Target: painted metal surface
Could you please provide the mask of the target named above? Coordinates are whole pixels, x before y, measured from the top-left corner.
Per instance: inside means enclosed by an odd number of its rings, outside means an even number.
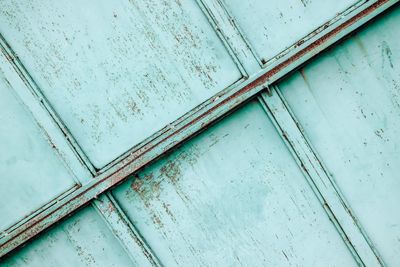
[[[257,60],[254,53],[240,31],[235,22],[235,18],[230,15],[226,8],[225,4],[219,0],[196,0],[203,9],[205,14],[216,31],[226,43],[227,49],[231,50],[242,67],[247,76],[251,76],[259,71],[260,71],[261,66]]]
[[[49,102],[68,128],[90,160],[97,168],[101,168],[155,132],[220,91],[239,80],[242,76],[235,64],[197,5],[194,1],[173,2],[169,1],[123,1],[119,2],[93,1],[83,3],[70,1],[38,1],[25,2],[13,1],[0,1],[0,28],[3,36],[12,47],[38,85]]]
[[[400,195],[400,67],[400,27],[400,9],[396,8],[368,27],[301,70],[279,85],[281,91],[312,144],[353,209],[355,214],[388,265],[393,266],[400,266],[400,215],[399,211]]]
[[[122,208],[163,263],[167,266],[278,266],[324,266],[356,266],[355,262],[311,189],[308,185],[297,165],[262,108],[256,101],[252,101],[242,108],[182,146],[171,154],[151,165],[115,189],[113,193]]]
[[[24,225],[30,225],[35,222],[37,215],[45,213],[53,204],[72,192],[79,186],[88,182],[92,177],[90,165],[77,155],[78,153],[69,142],[70,135],[57,123],[55,114],[46,109],[43,99],[38,100],[33,89],[34,85],[24,69],[17,61],[11,61],[17,64],[8,64],[6,58],[10,60],[9,47],[1,46],[3,63],[0,67],[3,79],[7,84],[2,89],[9,91],[4,93],[4,101],[7,101],[7,93],[15,95],[15,101],[10,101],[10,105],[18,101],[25,109],[25,113],[29,114],[28,122],[20,128],[24,131],[29,131],[29,138],[39,139],[43,143],[43,136],[47,141],[47,145],[42,146],[39,152],[41,157],[37,157],[30,155],[29,150],[20,150],[24,157],[32,156],[31,162],[36,164],[29,167],[25,166],[27,161],[14,162],[13,166],[3,166],[2,170],[16,170],[14,176],[4,175],[3,179],[4,201],[1,206],[9,210],[1,213],[4,217],[3,222],[14,219],[23,219],[15,222],[10,227],[1,229],[0,241],[4,242],[13,238]],[[103,195],[92,203],[98,210],[109,227],[128,253],[135,264],[141,266],[154,266],[155,260],[139,236],[135,235],[135,231],[118,211],[118,208],[107,195]],[[49,169],[46,164],[53,164],[55,169],[59,164],[53,160],[34,161],[36,157],[41,160],[48,150],[57,155],[57,160],[63,162],[69,171],[68,175],[71,180],[75,180],[75,186],[68,190],[62,190],[62,194],[51,202],[47,199],[43,200],[47,195],[57,193],[56,189],[52,190],[47,188],[55,183],[59,186],[64,184],[53,177],[63,173],[61,169],[52,173],[36,172],[37,169],[42,170]],[[20,138],[16,142],[26,142],[25,138],[15,134],[19,132],[13,127],[18,120],[14,118],[13,122],[5,120],[2,124],[5,128],[4,134],[10,131],[14,131],[13,135]],[[20,114],[21,109],[16,109],[9,108],[8,113],[12,112],[12,117],[25,116]],[[42,136],[34,135],[35,129],[30,129],[30,124],[35,124],[40,130]],[[15,141],[11,143],[4,143],[11,147],[10,151],[19,147],[14,145]],[[32,209],[20,214],[20,209]],[[20,174],[24,175],[25,183],[20,179]],[[40,205],[33,206],[40,201],[45,202]],[[10,119],[5,111],[4,118]],[[30,188],[28,193],[24,192],[26,188]],[[14,158],[11,152],[8,157]],[[48,185],[42,184],[48,180]],[[6,185],[11,182],[14,186]],[[12,195],[14,199],[7,199]],[[9,161],[5,159],[5,165]],[[8,251],[2,250],[2,254]]]
[[[39,267],[46,266],[63,266],[67,267],[74,266],[132,266],[133,263],[112,234],[94,209],[90,207],[86,207],[73,216],[42,235],[27,246],[3,259],[0,266],[35,266]]]
[[[129,256],[134,266],[162,266],[157,257],[148,246],[145,241],[135,227],[126,216],[117,203],[111,193],[107,193],[100,196],[92,202],[99,212],[113,234],[118,240]]]
[[[55,150],[53,150],[46,139],[45,133],[29,111],[18,98],[5,77],[4,72],[0,71],[0,152],[0,193],[1,199],[0,212],[1,216],[0,223],[0,232],[2,237],[2,232],[33,212],[70,189],[76,187],[76,183],[72,177],[71,173],[60,159]],[[4,55],[0,55],[0,65],[7,64]]]
[[[214,173],[207,153],[218,154],[215,149],[233,151],[251,142],[248,150],[242,151],[249,158],[259,159],[252,154],[262,152],[248,139],[254,137],[260,144],[269,144],[268,136],[264,142],[259,131],[267,129],[271,136],[279,137],[268,122],[268,118],[254,102],[233,115],[238,117],[248,114],[248,120],[264,120],[262,125],[240,141],[228,139],[233,144],[240,143],[238,148],[226,148],[216,144],[216,147],[197,149],[204,152],[201,165],[179,158],[192,143],[203,142],[213,144],[211,131],[224,131],[221,127],[243,133],[229,117],[167,158],[185,166],[185,174],[178,175],[183,187],[177,188],[170,176],[178,170],[165,159],[147,168],[145,172],[154,167],[160,175],[146,182],[150,185],[161,185],[160,178],[167,189],[154,192],[152,204],[155,206],[147,210],[146,202],[132,203],[128,201],[142,196],[134,190],[140,178],[131,178],[133,189],[128,182],[113,191],[119,193],[117,202],[110,192],[98,197],[98,195],[125,179],[126,177],[209,125],[322,50],[398,1],[362,1],[317,29],[308,38],[297,41],[295,47],[290,47],[262,68],[251,41],[245,40],[246,30],[236,24],[241,19],[233,16],[228,4],[217,0],[155,2],[148,5],[144,2],[108,3],[94,7],[98,13],[73,12],[74,5],[67,3],[38,4],[29,9],[30,4],[4,1],[2,12],[7,16],[0,17],[0,32],[5,39],[0,38],[1,51],[8,61],[3,69],[9,70],[4,76],[33,116],[32,119],[45,126],[43,129],[53,148],[82,187],[64,192],[64,196],[49,203],[28,218],[17,223],[8,236],[0,237],[0,257],[83,205],[91,202],[121,245],[116,250],[124,249],[131,261],[120,265],[158,266],[165,263],[185,265],[189,259],[192,265],[197,261],[205,265],[226,260],[239,265],[250,261],[262,264],[262,252],[267,252],[272,258],[268,261],[287,264],[317,263],[306,250],[304,256],[301,252],[300,236],[316,241],[310,246],[321,252],[321,264],[330,261],[333,266],[354,264],[354,258],[359,265],[384,265],[372,258],[379,255],[367,235],[364,236],[367,245],[360,245],[358,232],[342,223],[339,211],[326,208],[333,203],[328,197],[326,204],[318,192],[322,185],[308,184],[301,174],[304,173],[305,161],[291,150],[293,159],[281,143],[274,144],[274,151],[280,160],[270,166],[289,166],[300,191],[312,205],[313,211],[294,210],[294,207],[283,214],[279,207],[289,201],[281,183],[290,184],[295,182],[282,177],[282,172],[273,171],[260,163],[255,167],[245,160],[242,164],[232,164],[239,169],[244,166],[256,185],[263,186],[262,169],[271,171],[266,179],[283,190],[276,190],[271,208],[279,216],[264,223],[282,237],[281,243],[272,243],[265,251],[261,249],[247,253],[239,246],[240,240],[256,249],[256,245],[247,239],[271,241],[260,225],[264,222],[253,213],[250,214],[260,224],[253,227],[261,230],[246,237],[239,232],[231,233],[233,228],[249,218],[237,218],[237,222],[228,219],[240,213],[240,208],[252,210],[252,195],[240,195],[243,172],[235,173],[231,187],[224,187],[233,191],[224,191],[221,184],[215,190],[232,201],[241,196],[245,200],[237,212],[232,204],[212,206],[228,218],[209,216],[208,210],[198,214],[208,220],[199,225],[193,216],[207,194],[213,192],[204,186],[218,184],[218,178],[229,179],[221,173]],[[146,106],[151,109],[152,115],[171,118],[156,125],[154,120],[148,133],[148,126],[137,131],[138,113],[131,114],[129,108],[123,105],[133,95],[143,101],[137,93],[143,85],[147,92],[153,92],[148,103],[158,103],[158,106]],[[111,138],[100,145],[112,146],[114,155],[101,155],[106,150],[100,149],[91,155],[74,131],[82,133],[85,138],[94,138],[86,133],[98,122],[98,133]],[[134,123],[122,120],[121,113],[110,119],[106,116],[96,118],[97,113],[86,109],[92,102],[98,103],[104,112],[119,110],[111,105],[117,103]],[[203,226],[215,226],[218,221],[235,243],[222,250],[222,243],[227,241]],[[133,143],[119,143],[118,132],[107,131],[108,123],[116,118],[123,121],[119,126],[127,134],[119,137]],[[84,108],[78,112],[86,116],[91,124],[75,121],[75,130],[68,123],[65,116],[76,117],[76,112],[67,112],[68,109]],[[180,188],[197,195],[200,191],[207,192],[197,199],[192,199],[191,206],[179,199]],[[196,76],[197,69],[190,68],[197,59],[202,64],[217,64],[218,66]],[[181,98],[172,99],[168,107],[163,104],[186,90],[197,97],[179,103]],[[211,237],[215,237],[215,248],[218,245],[226,259],[220,257],[203,244],[209,244],[212,247]],[[155,75],[144,78],[140,74],[143,70],[160,70],[165,78]],[[182,37],[195,34],[173,45],[172,36],[183,29]],[[167,230],[157,226],[158,221],[150,216],[155,212],[166,215],[158,219],[166,224]],[[283,234],[283,229],[279,223],[286,222],[288,229],[298,233],[292,237]],[[183,221],[172,221],[168,209],[173,208]],[[241,158],[241,154],[218,159],[227,164],[232,157],[234,163]],[[144,37],[134,41],[122,38],[133,34]],[[30,14],[51,14],[50,21]],[[51,250],[51,244],[42,243],[42,250],[57,253]],[[103,20],[104,30],[99,30],[92,25]],[[289,243],[292,249],[290,255],[282,248]],[[248,192],[261,193],[249,183]],[[150,84],[161,90],[159,96],[152,91]],[[92,94],[92,99],[80,99],[79,96]],[[200,231],[188,232],[187,224]],[[199,173],[202,179],[194,180],[193,173]],[[327,251],[342,255],[338,260]],[[35,243],[21,251],[34,250]],[[137,214],[147,216],[148,225]],[[205,37],[195,44],[190,42],[199,37]],[[163,206],[160,201],[170,201],[170,206]],[[189,248],[188,259],[181,255]],[[334,182],[326,190],[336,190]],[[140,59],[136,65],[131,59],[134,57]],[[293,197],[299,194],[294,185]],[[272,161],[271,153],[263,156]],[[142,118],[144,125],[152,120]],[[215,80],[211,86],[205,80]],[[153,23],[153,15],[160,20]],[[84,23],[76,23],[79,16]],[[289,111],[282,111],[283,119]],[[210,235],[205,240],[202,232]],[[307,225],[299,229],[294,225]],[[234,259],[235,251],[240,262]],[[121,92],[125,90],[127,94],[121,97]],[[83,100],[90,104],[81,106]],[[159,131],[156,130],[175,120]],[[191,108],[206,100],[205,102],[193,109]],[[104,65],[94,63],[107,61]],[[193,19],[202,23],[193,24]],[[184,247],[184,242],[193,246]],[[76,84],[76,80],[87,83]],[[118,130],[114,124],[111,130]],[[302,203],[302,197],[295,199]],[[280,246],[282,253],[275,249]],[[148,50],[139,49],[148,46]],[[64,94],[70,94],[70,100]],[[101,264],[103,259],[95,262]]]
[[[227,7],[251,45],[257,54],[262,64],[267,64],[277,56],[289,48],[296,45],[307,36],[313,34],[319,27],[340,16],[348,9],[365,3],[365,0],[360,1],[352,0],[327,0],[323,1],[313,0],[266,1],[261,0],[251,1],[231,0],[226,2]]]
[[[349,205],[341,194],[332,178],[324,167],[321,161],[311,148],[310,144],[303,135],[298,123],[288,109],[282,96],[278,94],[275,88],[271,88],[270,94],[263,92],[259,99],[270,118],[274,123],[280,135],[292,153],[308,182],[319,199],[330,219],[333,223],[353,254],[359,265],[374,266],[379,266],[383,263],[381,257],[372,244],[360,225]]]
[[[285,61],[277,62],[264,70],[253,75],[241,84],[205,103],[179,119],[173,124],[149,139],[147,143],[138,149],[131,152],[117,164],[78,189],[61,200],[50,203],[50,208],[35,217],[34,223],[29,222],[21,225],[6,239],[2,240],[0,252],[5,253],[27,240],[103,192],[124,179],[138,169],[195,133],[234,108],[272,82],[279,78],[337,40],[350,31],[356,28],[369,19],[395,3],[397,1],[379,1],[378,3],[365,9],[357,10],[343,17],[339,25],[328,26],[325,32],[321,32],[314,38],[320,38],[312,43],[304,43],[296,54]],[[12,53],[7,53],[11,64],[19,64],[18,58]]]

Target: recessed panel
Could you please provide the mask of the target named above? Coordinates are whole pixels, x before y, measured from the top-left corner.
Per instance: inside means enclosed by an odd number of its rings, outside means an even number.
[[[39,237],[28,243],[24,247],[13,252],[8,256],[0,261],[0,265],[9,267],[18,266],[40,267],[47,266],[58,266],[62,267],[79,266],[133,266],[133,263],[112,233],[96,211],[92,207],[88,207],[51,229]]]
[[[225,3],[242,31],[264,64],[311,33],[324,24],[335,18],[340,13],[344,11],[359,1],[351,0],[298,0],[276,1],[255,0],[256,1],[230,0]]]
[[[252,102],[181,147],[176,151],[143,170],[137,175],[115,189],[113,193],[123,209],[146,241],[165,266],[354,266],[356,263],[303,176],[299,168],[261,107],[257,102]]]
[[[0,231],[4,230],[42,206],[74,186],[73,174],[66,167],[57,153],[56,150],[46,138],[46,133],[36,122],[31,113],[17,96],[14,90],[0,68]],[[4,56],[0,53],[0,64],[7,64]]]
[[[145,139],[157,131],[241,78],[239,70],[195,1],[104,1],[7,1],[0,2],[0,31],[18,56],[51,104],[94,165],[100,168]]]
[[[388,266],[400,266],[400,214],[399,210],[400,198],[400,41],[400,9],[397,7],[356,35],[325,54],[293,76],[280,84],[280,89],[308,137],[340,188],[355,214]]]

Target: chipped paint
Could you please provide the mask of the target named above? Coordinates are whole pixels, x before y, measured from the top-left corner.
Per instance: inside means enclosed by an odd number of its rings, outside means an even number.
[[[296,73],[279,84],[279,89],[301,125],[309,141],[313,146],[348,203],[357,222],[363,229],[380,255],[379,259],[389,266],[396,266],[400,264],[398,256],[400,252],[400,218],[398,211],[400,183],[399,179],[400,153],[399,137],[400,99],[400,48],[399,35],[400,11],[398,6],[378,19],[320,57],[302,68],[303,75]]]
[[[206,127],[273,82],[281,78],[286,74],[339,39],[391,5],[397,1],[378,1],[374,4],[362,6],[342,16],[335,24],[326,26],[311,39],[306,42],[300,42],[296,48],[295,54],[288,54],[287,58],[283,57],[255,74],[251,74],[248,78],[239,81],[217,94],[218,98],[213,97],[144,141],[139,144],[100,171],[97,177],[56,203],[52,203],[46,211],[37,215],[34,219],[18,227],[5,238],[1,240],[1,254],[4,254],[88,202],[109,188],[123,181],[126,177]],[[176,178],[179,173],[176,166],[169,166],[166,171],[175,181],[180,182]],[[128,101],[130,111],[136,114],[139,110],[134,101]],[[79,124],[87,123],[86,119],[79,117]],[[162,207],[166,213],[170,207],[167,203]],[[15,55],[9,63],[14,64],[18,59]],[[161,218],[154,217],[155,222],[162,222]],[[119,14],[111,14],[115,18],[119,18]],[[213,70],[214,66],[209,66],[205,68]],[[156,185],[155,190],[160,190]],[[145,101],[146,97],[140,99]],[[120,115],[122,121],[124,116]],[[141,186],[137,185],[140,191]]]
[[[252,101],[234,113],[181,146],[176,150],[148,166],[112,191],[117,200],[165,266],[216,266],[227,265],[276,266],[283,262],[306,267],[311,262],[320,266],[325,261],[338,266],[343,265],[352,267],[355,263],[327,216],[321,216],[324,212],[317,199],[272,125],[256,101]],[[138,179],[144,181],[138,192],[135,184]],[[320,255],[317,260],[314,256],[315,252]],[[158,185],[154,192],[153,185]]]

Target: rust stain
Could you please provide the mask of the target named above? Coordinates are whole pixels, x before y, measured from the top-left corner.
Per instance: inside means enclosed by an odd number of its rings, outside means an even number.
[[[169,215],[172,221],[176,222],[176,219],[172,212],[169,208],[170,205],[165,203],[164,201],[162,204],[162,205],[167,214]]]
[[[172,183],[176,184],[179,179],[181,175],[181,171],[178,165],[173,161],[169,160],[166,165],[163,166],[160,170],[161,175],[164,175],[170,179]]]
[[[108,211],[111,213],[116,211],[115,206],[110,202],[108,205]]]
[[[144,183],[143,180],[142,180],[138,178],[136,178],[131,184],[131,188],[136,192],[138,193],[141,192],[141,189]]]
[[[160,217],[153,213],[152,216],[153,223],[159,228],[162,228],[164,226],[160,218]]]
[[[393,69],[394,67],[392,57],[392,52],[389,46],[386,41],[383,41],[382,44],[382,60],[384,61],[385,58],[387,58],[389,62],[390,67]],[[384,65],[383,63],[382,65]]]
[[[155,159],[150,159],[142,160],[135,164],[130,165],[141,156],[167,140],[180,133],[184,130],[202,119],[222,106],[229,104],[234,107],[241,103],[234,102],[235,99],[256,87],[265,83],[279,72],[308,53],[312,53],[314,50],[328,41],[339,33],[344,29],[352,25],[381,6],[388,2],[388,0],[378,0],[378,1],[356,15],[311,44],[288,59],[267,72],[263,75],[240,90],[222,101],[197,117],[174,132],[168,135],[158,142],[154,144],[148,144],[132,154],[121,162],[123,166],[107,176],[100,179],[89,187],[81,190],[74,196],[65,203],[49,213],[44,215],[40,215],[36,218],[31,220],[18,229],[18,234],[9,239],[8,241],[1,245],[0,250],[8,250],[8,248],[14,248],[20,245],[50,226],[68,215],[77,209],[87,204],[87,203],[94,198],[86,195],[95,189],[97,195],[118,184],[138,169]],[[186,136],[174,144],[182,143],[191,136]],[[206,126],[211,124],[215,118],[201,125]],[[55,220],[44,221],[50,217],[55,217]],[[70,204],[67,211],[64,210],[64,206]],[[170,145],[166,150],[172,149]],[[16,68],[17,73],[21,73]],[[12,64],[15,69],[15,64]]]

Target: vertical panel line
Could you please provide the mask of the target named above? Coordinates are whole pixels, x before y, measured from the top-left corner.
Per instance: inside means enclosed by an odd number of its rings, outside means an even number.
[[[30,91],[37,101],[46,112],[49,117],[54,121],[58,128],[62,133],[70,146],[72,151],[78,159],[90,172],[93,176],[97,173],[93,165],[85,154],[68,129],[65,124],[64,124],[41,91],[38,85],[31,75],[27,70],[9,44],[0,32],[0,47],[2,51],[7,58],[8,61],[23,82]],[[32,114],[35,116],[38,114]]]
[[[33,98],[40,106],[44,113],[58,128],[61,132],[71,151],[62,151],[67,153],[72,152],[73,158],[80,162],[82,166],[90,175],[90,177],[85,177],[73,176],[74,180],[78,183],[78,187],[88,182],[98,173],[88,158],[73,137],[56,112],[55,112],[46,98],[42,93],[39,87],[11,47],[0,33],[0,46],[1,52],[6,56],[7,60],[24,84],[26,89],[34,96]],[[161,266],[158,260],[153,254],[145,243],[135,231],[134,227],[131,225],[126,216],[116,202],[110,200],[109,192],[99,197],[103,202],[95,199],[92,204],[99,212],[109,228],[114,235],[119,241],[130,257],[133,261],[142,256],[133,249],[136,249],[144,254],[150,266]],[[1,237],[6,237],[7,233],[28,220],[24,218],[11,227],[1,234]],[[43,126],[44,133],[51,141],[52,143],[56,143],[53,133]],[[54,203],[51,201],[29,216],[29,219],[39,212],[43,212],[47,206]],[[75,173],[72,167],[61,155],[59,158]],[[30,103],[26,103],[27,99],[21,99],[30,109]],[[38,114],[31,112],[36,121]],[[107,209],[105,209],[102,203],[107,203]],[[72,188],[76,190],[76,186]],[[66,193],[70,193],[69,189]],[[135,248],[133,244],[137,245]]]
[[[112,232],[117,238],[133,262],[137,264],[137,266],[152,266],[161,267],[162,265],[160,261],[151,249],[145,240],[140,234],[136,228],[123,211],[113,196],[111,192],[108,192],[101,195],[96,199],[93,200],[93,205],[102,217],[107,223]]]
[[[370,240],[347,203],[334,181],[330,176],[322,162],[312,148],[311,144],[306,138],[298,122],[284,100],[283,96],[278,93],[276,88],[272,86],[270,95],[263,91],[258,98],[262,106],[296,161],[312,189],[321,203],[329,218],[332,222],[352,254],[357,263],[361,266],[385,266],[384,262]]]
[[[229,52],[244,76],[247,77],[251,76],[261,70],[261,66],[257,59],[258,57],[253,49],[239,29],[233,17],[229,13],[222,1],[218,0],[196,0],[196,1],[216,33],[220,38]]]

